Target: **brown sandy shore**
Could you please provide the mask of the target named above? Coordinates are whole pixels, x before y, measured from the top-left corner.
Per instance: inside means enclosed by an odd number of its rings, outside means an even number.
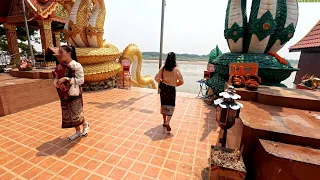
[[[205,61],[179,61],[178,59],[177,63],[180,64],[206,64],[209,62]],[[159,63],[159,60],[145,60],[144,58],[143,63]],[[164,58],[162,62],[163,62],[164,64],[165,60]]]

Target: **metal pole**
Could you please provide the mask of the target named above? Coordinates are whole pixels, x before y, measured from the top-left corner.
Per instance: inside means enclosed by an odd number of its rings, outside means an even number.
[[[34,56],[33,51],[31,44],[29,32],[27,20],[25,8],[25,4],[24,0],[22,0],[23,11],[25,24],[26,31],[28,39],[28,43],[30,50],[31,59],[34,60]]]
[[[163,44],[163,33],[164,21],[165,5],[166,4],[165,0],[162,0],[162,7],[161,22],[161,27],[160,42],[160,50],[159,65],[159,70],[162,66],[162,60]]]
[[[162,0],[162,6],[161,21],[161,27],[160,42],[160,48],[159,63],[159,70],[162,66],[162,61],[163,45],[163,37],[164,17],[166,3],[165,0]],[[158,87],[158,93],[160,93],[160,89]]]

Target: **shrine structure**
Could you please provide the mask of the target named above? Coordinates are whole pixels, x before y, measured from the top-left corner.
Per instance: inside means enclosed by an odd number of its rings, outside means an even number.
[[[68,17],[68,12],[66,8],[60,4],[55,0],[25,0],[26,12],[29,27],[39,29],[41,38],[42,49],[46,52],[48,52],[48,49],[52,47],[60,47],[60,34],[63,30],[65,24]],[[3,1],[0,7],[0,24],[4,24],[3,25],[5,29],[8,42],[8,46],[9,51],[13,58],[13,64],[20,64],[20,58],[17,35],[16,28],[25,26],[24,21],[23,8],[21,0],[7,0]]]
[[[320,63],[319,58],[320,60],[320,19],[313,28],[309,31],[307,35],[294,45],[289,48],[290,53],[291,52],[301,52],[300,58],[298,66],[299,70],[296,75],[294,83],[298,84],[300,83],[303,76],[307,74],[314,75],[318,77],[320,77],[320,73],[319,69]]]

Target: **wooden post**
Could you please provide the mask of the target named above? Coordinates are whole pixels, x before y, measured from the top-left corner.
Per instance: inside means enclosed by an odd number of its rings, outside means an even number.
[[[61,43],[60,42],[60,32],[53,32],[52,35],[53,39],[53,43],[54,47],[60,47]]]
[[[53,47],[53,41],[51,28],[51,24],[52,20],[50,19],[40,19],[42,20],[38,20],[38,22],[40,30],[41,39],[42,49],[44,49],[47,53],[47,51],[49,47]]]
[[[16,27],[14,24],[4,24],[4,29],[5,27],[6,34],[8,45],[8,47],[10,54],[12,57],[10,64],[16,64],[16,65],[20,64],[20,54],[19,49],[17,36]]]

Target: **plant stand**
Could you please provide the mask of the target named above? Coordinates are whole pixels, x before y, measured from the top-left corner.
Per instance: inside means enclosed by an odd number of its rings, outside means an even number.
[[[211,156],[210,161],[211,165],[210,172],[210,180],[224,179],[233,180],[244,180],[246,176],[246,170],[240,151],[235,151],[231,149],[215,146],[211,146]]]

